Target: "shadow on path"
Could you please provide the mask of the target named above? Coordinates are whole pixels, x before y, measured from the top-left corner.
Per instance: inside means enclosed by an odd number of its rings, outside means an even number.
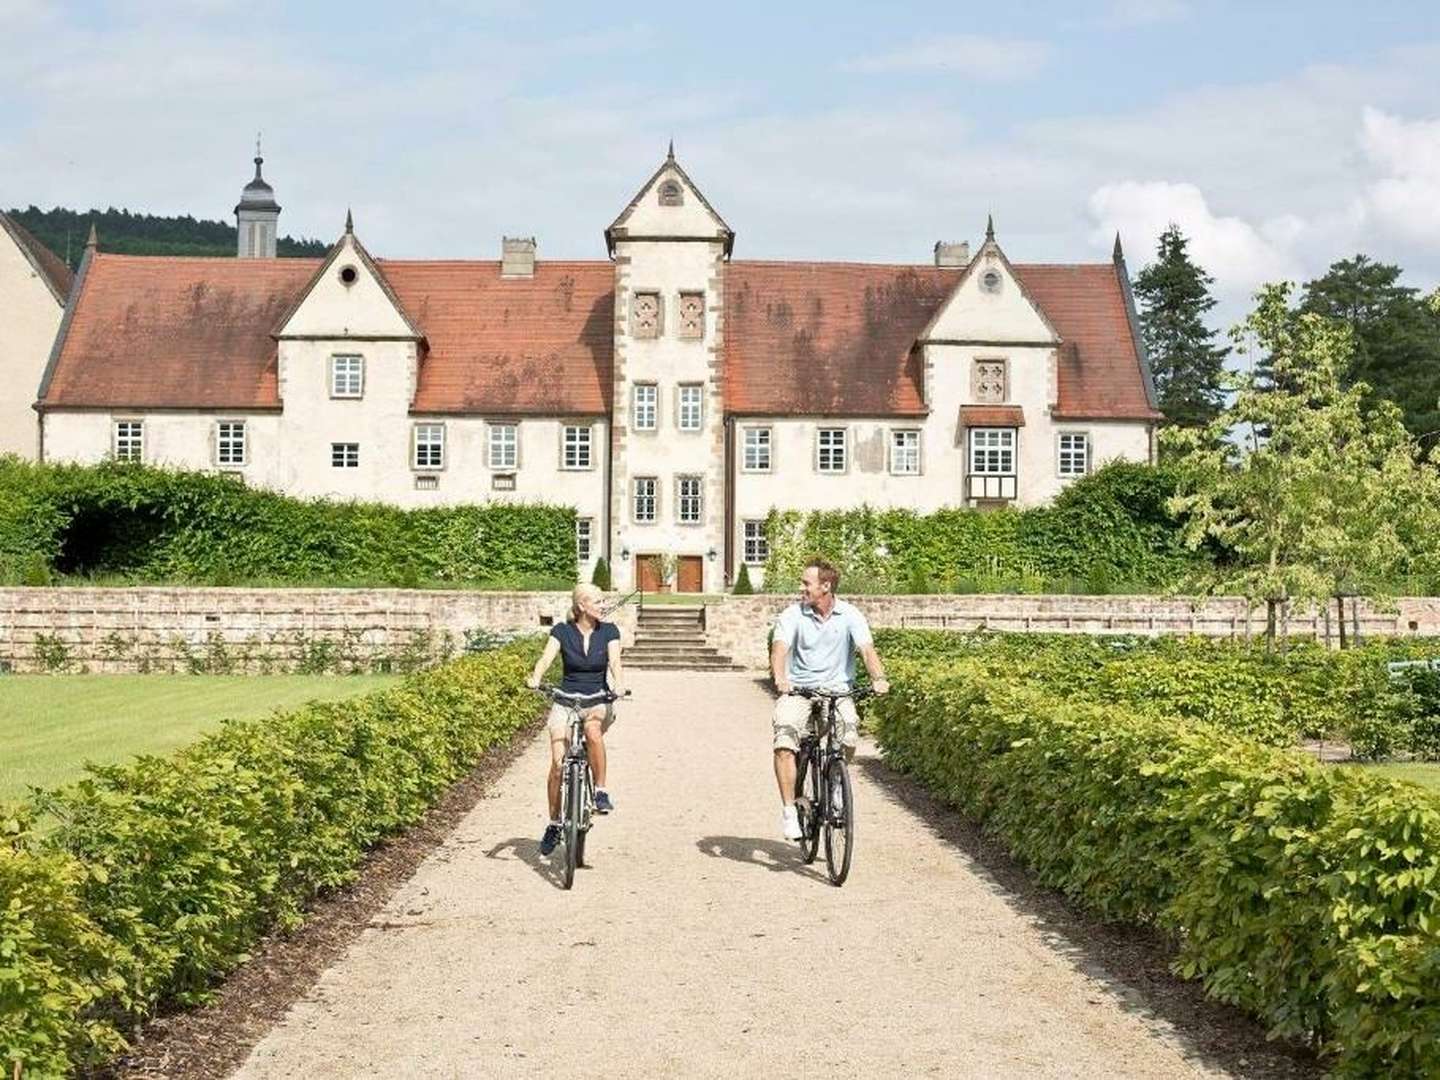
[[[1313,1054],[1301,1046],[1267,1040],[1264,1026],[1244,1012],[1207,998],[1198,982],[1181,980],[1170,971],[1175,949],[1163,934],[1143,927],[1108,924],[1082,911],[1061,893],[1040,885],[999,843],[983,835],[978,826],[936,798],[917,781],[894,770],[876,756],[857,756],[853,767],[878,788],[882,796],[909,810],[938,836],[967,857],[976,876],[1015,910],[1030,919],[1049,945],[1082,972],[1107,986],[1127,1011],[1171,1024],[1186,1057],[1238,1077],[1275,1080],[1320,1078],[1326,1073]]]
[[[509,838],[496,844],[483,853],[488,859],[516,860],[524,863],[532,869],[544,880],[558,890],[563,888],[560,872],[559,859],[563,858],[563,844],[557,847],[550,857],[544,856],[539,852],[539,841],[534,836]]]
[[[794,842],[746,837],[712,835],[703,837],[696,842],[697,849],[707,856],[755,866],[772,872],[791,873],[828,884],[828,878],[813,866],[804,864],[800,859],[798,846]]]

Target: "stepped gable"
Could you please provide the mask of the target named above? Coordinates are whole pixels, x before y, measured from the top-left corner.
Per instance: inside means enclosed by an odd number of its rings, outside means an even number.
[[[607,414],[610,410],[614,323],[614,268],[609,262],[536,261],[533,277],[501,278],[499,261],[406,261],[376,260],[404,308],[423,331],[428,345],[413,411],[419,413]]]
[[[25,255],[52,293],[59,304],[64,305],[73,282],[73,275],[66,263],[10,216],[0,211],[0,228],[7,232]]]

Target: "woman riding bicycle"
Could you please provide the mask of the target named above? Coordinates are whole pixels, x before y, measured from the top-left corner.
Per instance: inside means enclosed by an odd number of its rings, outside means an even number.
[[[620,632],[614,623],[604,621],[600,603],[603,593],[596,585],[582,583],[574,587],[570,620],[551,629],[550,637],[526,685],[536,688],[558,652],[562,658],[563,676],[560,688],[570,694],[594,694],[606,689],[607,668],[609,673],[609,690],[624,696]],[[569,709],[557,703],[551,706],[547,726],[551,750],[547,787],[549,822],[540,843],[541,853],[549,856],[561,837],[561,766],[567,747]],[[595,785],[594,801],[596,813],[609,813],[614,807],[606,788],[606,755],[602,734],[614,720],[613,706],[597,705],[584,710],[586,749]]]

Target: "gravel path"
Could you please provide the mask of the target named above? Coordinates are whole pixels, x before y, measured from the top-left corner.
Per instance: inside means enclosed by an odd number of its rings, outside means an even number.
[[[592,864],[566,893],[535,845],[543,826],[542,783],[547,751],[539,737],[304,1000],[256,1047],[238,1078],[553,1076],[568,1073],[613,1077],[782,1075],[1000,1077],[1171,1077],[1228,1075],[1198,1061],[1171,1027],[1128,1004],[1121,991],[1080,971],[972,862],[857,769],[857,848],[850,880],[838,890],[824,879],[823,856],[812,868],[799,865],[796,845],[780,840],[769,746],[769,694],[749,675],[634,672],[634,697],[607,738],[617,813],[599,820],[586,849]]]

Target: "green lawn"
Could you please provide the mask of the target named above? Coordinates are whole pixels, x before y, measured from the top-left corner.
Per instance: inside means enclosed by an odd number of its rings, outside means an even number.
[[[397,676],[352,676],[32,675],[0,677],[0,800],[25,797],[27,786],[52,787],[79,777],[86,759],[110,764],[140,753],[166,753],[218,725],[221,719],[259,717],[315,699],[340,699],[374,691],[397,681]]]
[[[1440,792],[1440,763],[1393,762],[1386,763],[1357,765],[1357,767],[1388,776],[1393,779],[1409,780],[1436,792]]]

